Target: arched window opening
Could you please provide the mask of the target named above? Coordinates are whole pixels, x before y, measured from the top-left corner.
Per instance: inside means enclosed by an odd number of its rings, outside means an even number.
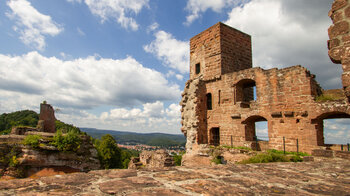
[[[209,93],[206,95],[207,103],[207,110],[212,110],[212,95],[213,94]]]
[[[255,124],[255,133],[258,141],[269,141],[268,132],[268,124],[266,120],[262,121],[256,121]]]
[[[322,146],[331,146],[334,144],[344,144],[350,143],[350,115],[346,113],[340,112],[334,112],[330,113],[327,113],[320,116],[317,120],[317,126],[316,124],[317,132],[317,145]]]
[[[252,116],[243,122],[245,125],[245,140],[248,141],[255,141],[256,139],[260,141],[269,141],[268,132],[268,124],[267,120],[263,117],[259,116]]]
[[[210,145],[212,145],[216,146],[220,145],[220,129],[218,128],[212,128],[210,131]]]

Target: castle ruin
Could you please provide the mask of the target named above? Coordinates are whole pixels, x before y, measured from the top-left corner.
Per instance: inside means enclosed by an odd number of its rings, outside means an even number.
[[[252,68],[251,36],[222,23],[218,23],[190,39],[190,78],[186,83],[181,102],[182,124],[181,130],[187,138],[186,148],[188,154],[197,154],[203,146],[213,145],[244,146],[259,150],[270,149],[310,152],[314,149],[326,146],[324,142],[323,120],[335,118],[350,118],[350,38],[349,31],[350,7],[347,0],[335,0],[330,15],[334,23],[329,30],[330,39],[328,43],[330,50],[329,54],[333,62],[342,63],[344,72],[342,76],[343,89],[323,90],[316,81],[314,76],[305,68],[299,65],[280,69],[275,68],[267,70],[257,67]],[[268,128],[268,141],[256,141],[255,122],[266,121]],[[330,95],[333,100],[318,101],[316,97]]]

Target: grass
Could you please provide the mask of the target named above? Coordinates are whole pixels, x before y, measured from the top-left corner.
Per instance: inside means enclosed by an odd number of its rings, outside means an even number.
[[[303,152],[292,152],[286,151],[285,154],[288,155],[292,155],[307,156],[311,156],[310,154]],[[266,151],[279,154],[284,154],[284,151],[280,150],[271,149]]]
[[[341,99],[341,98],[334,95],[326,94],[321,94],[321,95],[316,97],[316,101],[318,102],[333,101]]]
[[[228,146],[221,146],[224,148],[232,149],[236,149],[243,150],[252,151],[252,149],[248,147],[242,146],[232,146],[234,147]]]
[[[251,157],[251,158],[242,161],[238,163],[240,164],[259,163],[280,162],[302,162],[302,158],[299,155],[291,153],[289,155],[285,155],[279,151],[275,150],[269,150],[269,151],[257,154],[257,155]]]

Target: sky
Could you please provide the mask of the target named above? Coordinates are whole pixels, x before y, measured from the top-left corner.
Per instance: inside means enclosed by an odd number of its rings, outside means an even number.
[[[253,46],[253,66],[268,69],[275,67],[282,68],[297,65],[302,65],[317,75],[316,79],[324,89],[341,88],[341,66],[332,64],[327,55],[327,30],[332,22],[327,15],[333,0],[153,0],[5,0],[0,2],[0,113],[29,109],[39,112],[39,103],[45,100],[57,109],[56,117],[62,121],[82,127],[141,132],[159,132],[180,134],[180,105],[181,93],[189,76],[189,39],[220,21],[251,35]],[[348,129],[350,122],[337,123],[333,120],[325,125],[330,130],[328,138],[332,141],[340,141],[345,142],[350,140]],[[341,131],[340,124],[345,124]],[[265,132],[262,127],[259,132]]]

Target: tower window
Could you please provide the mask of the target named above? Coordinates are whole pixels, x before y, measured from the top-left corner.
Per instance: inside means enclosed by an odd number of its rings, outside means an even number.
[[[207,110],[212,110],[212,97],[211,93],[209,93],[206,95],[207,101]]]
[[[195,73],[198,74],[200,73],[200,63],[197,63],[195,66]]]

